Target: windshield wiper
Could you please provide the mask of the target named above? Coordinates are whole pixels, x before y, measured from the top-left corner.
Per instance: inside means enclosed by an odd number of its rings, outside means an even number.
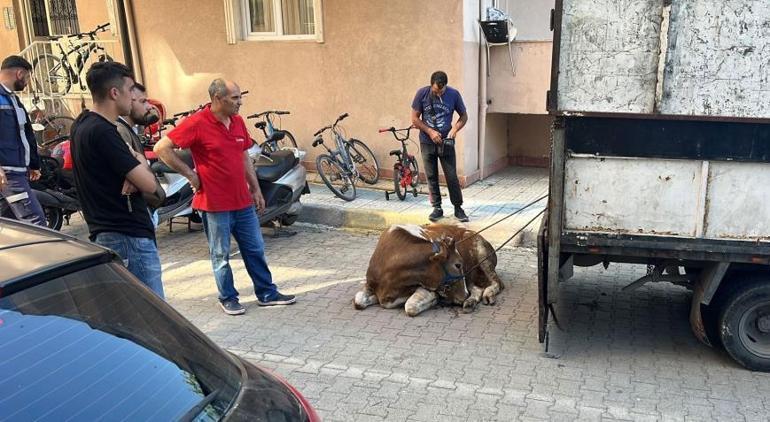
[[[186,422],[193,421],[212,401],[216,398],[220,391],[220,389],[216,389],[205,397],[187,412],[178,420],[181,422]]]

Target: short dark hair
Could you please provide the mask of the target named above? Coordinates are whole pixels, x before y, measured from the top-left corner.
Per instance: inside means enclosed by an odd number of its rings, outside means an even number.
[[[27,60],[20,56],[16,55],[11,55],[4,59],[0,67],[2,70],[14,68],[21,68],[31,72],[32,66]]]
[[[86,81],[89,89],[94,100],[99,101],[106,99],[111,88],[118,88],[122,86],[124,77],[133,78],[133,72],[125,65],[119,62],[107,61],[94,63],[89,69],[86,75]]]
[[[447,85],[448,82],[448,78],[446,73],[442,71],[435,71],[431,76],[430,80],[431,86],[435,84],[439,86],[439,88],[442,88]]]
[[[146,87],[140,83],[136,81],[132,88],[138,90],[139,92],[146,93]]]

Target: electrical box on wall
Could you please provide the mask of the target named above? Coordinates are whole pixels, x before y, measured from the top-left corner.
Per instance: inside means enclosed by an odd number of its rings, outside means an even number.
[[[6,30],[14,30],[16,26],[15,21],[14,11],[12,7],[3,7],[3,18],[4,26]]]

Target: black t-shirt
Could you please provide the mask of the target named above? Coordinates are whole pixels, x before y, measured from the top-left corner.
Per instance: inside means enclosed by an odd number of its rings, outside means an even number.
[[[90,237],[93,241],[97,234],[103,232],[117,232],[134,237],[155,238],[154,228],[145,201],[138,192],[131,195],[131,210],[129,210],[126,197],[121,192],[126,175],[139,164],[138,160],[133,156],[119,134],[116,125],[98,114],[90,111],[83,111],[71,128],[71,152],[73,160],[73,172],[83,213],[90,232]]]

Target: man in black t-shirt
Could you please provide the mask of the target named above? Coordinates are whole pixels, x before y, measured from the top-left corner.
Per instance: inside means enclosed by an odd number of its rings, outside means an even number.
[[[145,202],[140,193],[152,193],[156,191],[155,179],[143,156],[129,149],[118,133],[116,123],[118,116],[127,114],[131,107],[132,96],[131,92],[134,82],[132,73],[125,65],[115,62],[100,62],[91,66],[85,77],[94,102],[92,111],[84,111],[74,123],[71,132],[72,144],[73,172],[82,208],[92,241],[115,251],[124,261],[131,272],[159,296],[164,298],[160,263],[155,238],[154,228]]]

